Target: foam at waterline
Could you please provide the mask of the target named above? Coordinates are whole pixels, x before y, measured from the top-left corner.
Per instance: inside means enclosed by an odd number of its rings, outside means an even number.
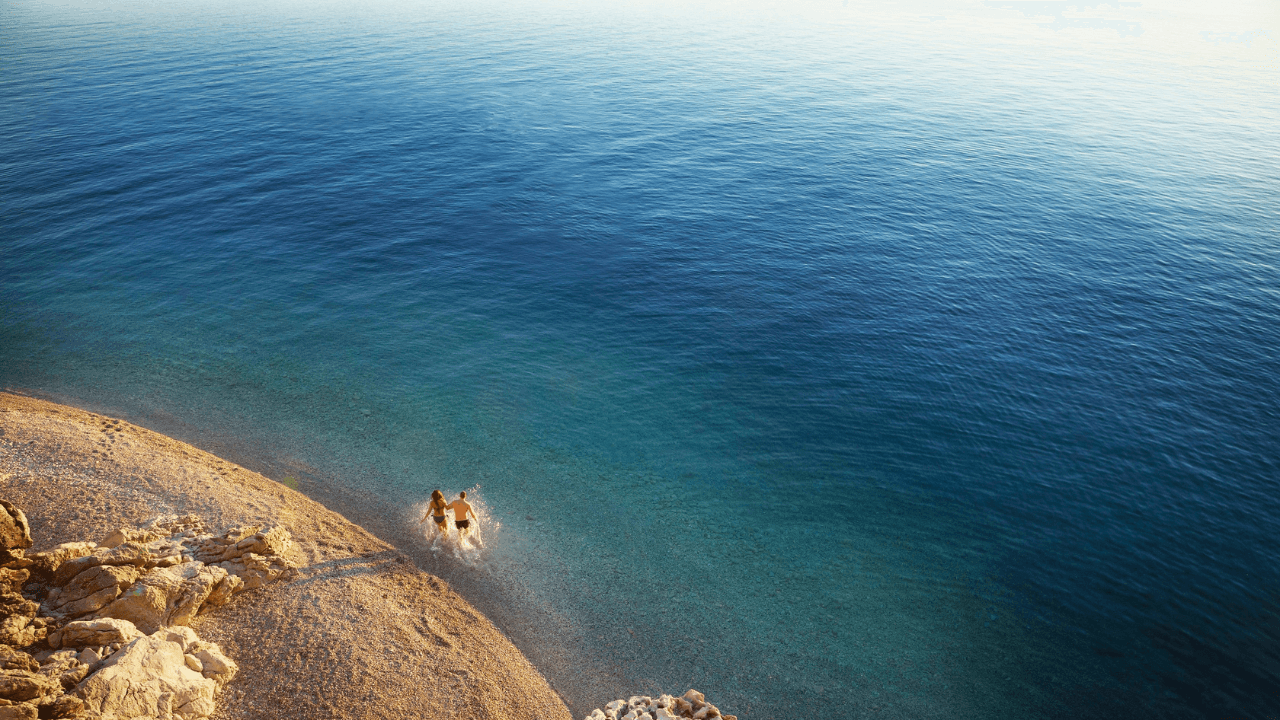
[[[466,489],[467,500],[476,516],[466,534],[461,533],[453,524],[454,512],[448,509],[448,533],[441,534],[432,520],[426,516],[430,503],[430,497],[412,503],[403,521],[410,528],[417,547],[428,550],[434,555],[455,561],[461,565],[475,569],[481,568],[489,561],[491,554],[485,540],[486,534],[496,537],[502,526],[493,516],[480,491],[480,483]],[[458,498],[457,494],[440,488],[449,503]]]

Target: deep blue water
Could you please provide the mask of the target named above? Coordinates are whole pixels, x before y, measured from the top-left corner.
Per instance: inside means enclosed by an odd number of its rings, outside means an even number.
[[[743,718],[1272,718],[1280,713],[1280,234],[1280,106],[1274,9],[1246,3],[1071,6],[1018,3],[711,5],[548,3],[40,2],[17,0],[0,9],[0,385],[110,411],[193,440],[247,447],[402,509],[406,524],[431,488],[472,489],[485,511],[483,558],[432,566],[478,600],[581,714],[617,696],[697,688]]]

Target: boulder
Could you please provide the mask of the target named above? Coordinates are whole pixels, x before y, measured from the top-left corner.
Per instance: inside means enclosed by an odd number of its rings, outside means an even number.
[[[90,673],[95,669],[101,661],[103,656],[99,654],[98,649],[91,647],[87,647],[80,651],[77,657],[82,663],[90,667]]]
[[[0,568],[0,592],[7,592],[16,593],[20,592],[23,586],[29,579],[31,574],[29,570],[25,569],[16,569],[5,567],[7,568]]]
[[[45,638],[47,633],[42,623],[37,623],[33,617],[26,615],[11,615],[0,621],[0,644],[9,645],[19,648],[27,647]]]
[[[38,603],[34,602],[15,592],[0,592],[0,616],[19,615],[30,618],[35,617],[39,608]]]
[[[72,695],[63,695],[55,697],[47,706],[41,706],[42,715],[46,715],[51,718],[71,718],[81,714],[84,708],[84,702],[79,698]]]
[[[90,666],[81,662],[78,657],[79,653],[73,650],[64,650],[54,653],[40,665],[39,674],[58,680],[63,688],[71,688],[83,680],[90,670]]]
[[[0,698],[17,702],[35,699],[45,695],[60,692],[61,686],[57,680],[38,673],[20,670],[0,671]]]
[[[200,641],[189,648],[186,657],[193,658],[198,662],[202,676],[214,681],[219,690],[233,679],[238,672],[238,665],[222,653],[220,647],[215,643]]]
[[[50,644],[55,647],[74,648],[96,647],[129,642],[142,635],[133,623],[126,620],[111,618],[75,621],[69,623],[50,637]]]
[[[154,529],[145,528],[120,528],[110,534],[100,543],[100,547],[111,549],[129,542],[144,545],[168,536],[168,534],[162,534]]]
[[[32,573],[43,580],[53,580],[59,567],[68,560],[85,556],[92,552],[97,543],[87,542],[72,542],[62,544],[48,551],[30,554],[25,558],[32,562],[31,569]]]
[[[238,592],[244,588],[244,582],[239,576],[232,574],[228,574],[227,577],[223,578],[214,588],[205,602],[204,608],[206,609],[223,605],[228,602],[234,593]]]
[[[96,548],[86,555],[67,560],[60,564],[54,573],[53,584],[61,586],[66,585],[69,581],[81,572],[100,565],[120,566],[131,565],[141,568],[154,563],[154,556],[141,544],[130,542],[111,548]]]
[[[121,590],[131,585],[141,574],[137,568],[130,566],[120,566],[100,565],[84,571],[74,577],[56,596],[55,612],[66,617],[77,617],[98,610],[117,598]]]
[[[252,528],[236,528],[228,531],[221,536],[204,537],[197,540],[193,555],[196,560],[208,563],[218,563],[235,559],[251,553],[258,555],[282,555],[292,544],[290,532],[282,526],[275,526],[264,529]]]
[[[18,703],[13,705],[0,707],[0,720],[37,720],[38,714],[38,710],[36,706],[28,703]]]
[[[187,562],[167,568],[156,569],[142,577],[119,597],[98,613],[98,617],[128,620],[144,633],[153,633],[167,625],[187,625],[219,583],[226,577],[227,571],[220,567],[204,565],[198,562]]]
[[[185,662],[182,644],[165,639],[159,633],[150,637],[142,637],[132,641],[102,664],[100,669],[81,683],[76,692],[90,714],[131,718],[164,718],[175,716],[191,719],[207,717],[214,712],[213,698],[218,683],[190,669]]]
[[[7,501],[0,500],[0,528],[0,548],[7,549],[25,549],[32,547],[29,524],[23,511]]]
[[[241,578],[244,590],[256,589],[290,574],[294,567],[290,562],[278,555],[263,556],[255,553],[247,553],[234,559],[217,563],[216,567],[221,567],[231,574]]]
[[[40,665],[32,656],[25,652],[20,651],[6,645],[0,645],[0,670],[21,670],[34,672],[39,670]]]

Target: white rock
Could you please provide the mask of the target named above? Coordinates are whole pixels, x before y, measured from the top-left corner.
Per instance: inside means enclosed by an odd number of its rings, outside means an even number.
[[[142,635],[133,623],[123,619],[108,618],[95,620],[75,621],[69,623],[57,633],[61,647],[80,647],[108,645],[121,642],[129,642]]]
[[[192,654],[201,662],[203,677],[214,680],[219,688],[223,687],[234,678],[238,671],[238,665],[223,654],[217,644],[202,642],[195,643]]]
[[[98,617],[113,617],[131,621],[144,633],[152,633],[166,626],[188,624],[214,589],[228,575],[225,569],[196,562],[191,562],[154,570],[145,575],[132,585],[117,599],[98,613]]]
[[[94,669],[97,664],[101,662],[102,658],[96,649],[92,648],[84,648],[77,657],[81,663],[90,666],[91,670]]]
[[[165,640],[158,632],[155,636],[136,638],[101,665],[100,669],[80,684],[77,693],[85,702],[89,714],[125,718],[166,718],[175,715],[190,719],[210,716],[214,710],[213,698],[218,684],[187,667],[180,643]]]

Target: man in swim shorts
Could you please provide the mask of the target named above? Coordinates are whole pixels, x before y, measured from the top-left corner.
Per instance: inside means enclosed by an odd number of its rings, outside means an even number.
[[[459,498],[448,505],[448,508],[453,509],[455,513],[455,523],[461,534],[469,531],[470,522],[468,515],[478,521],[478,517],[475,514],[470,504],[466,502],[466,492],[462,491],[459,495]]]

